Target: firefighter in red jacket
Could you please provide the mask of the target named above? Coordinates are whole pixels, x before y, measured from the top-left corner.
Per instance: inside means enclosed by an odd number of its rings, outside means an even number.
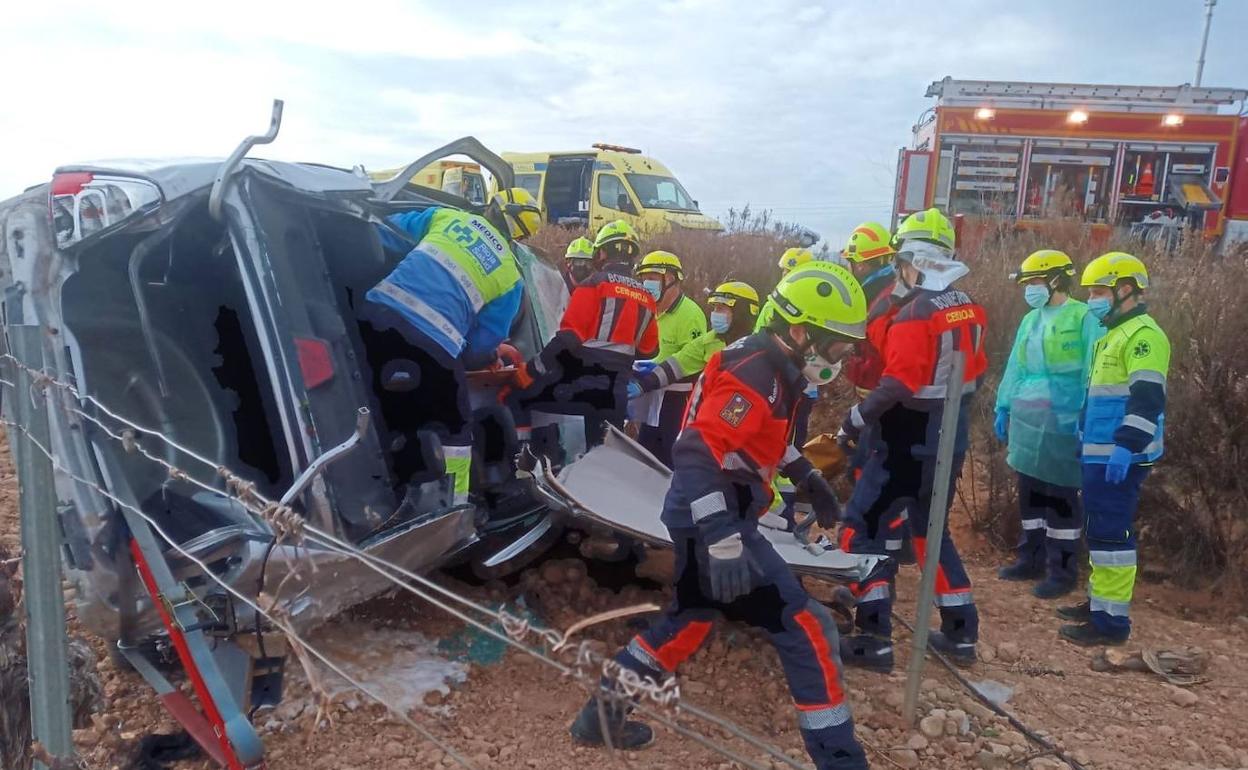
[[[868,305],[868,326],[887,313],[893,300],[896,283],[894,236],[882,225],[875,222],[864,222],[853,230],[841,254],[850,264],[850,268],[863,287]],[[847,360],[844,369],[847,380],[854,386],[859,398],[864,398],[878,383],[883,370],[883,362],[878,351],[867,341],[862,341]],[[911,542],[907,510],[901,509],[885,522],[882,534],[886,553],[902,564],[913,564],[916,560]],[[871,441],[858,441],[852,449],[849,465],[852,480],[857,481],[869,455],[867,448]],[[898,233],[898,243],[909,231],[907,227],[911,220],[907,219]]]
[[[879,350],[885,366],[878,384],[849,414],[841,429],[851,439],[867,442],[868,458],[847,507],[840,545],[846,552],[883,553],[881,528],[901,509],[909,509],[917,552],[924,552],[941,417],[953,356],[965,356],[963,402],[956,436],[953,477],[956,482],[966,450],[967,403],[987,365],[984,350],[985,315],[983,309],[952,284],[970,270],[954,258],[952,250],[928,240],[913,239],[902,242],[897,256],[900,296],[868,328],[869,341]],[[969,581],[947,527],[942,534],[935,600],[941,615],[941,630],[930,637],[933,646],[964,666],[974,662],[979,623]],[[846,663],[884,672],[892,669],[891,614],[896,563],[890,558],[856,587],[858,633],[844,640],[841,651]]]
[[[607,422],[622,427],[626,417],[628,384],[635,359],[655,356],[658,349],[657,311],[654,298],[634,276],[632,264],[640,253],[639,237],[629,224],[619,219],[604,226],[595,239],[593,260],[596,271],[573,289],[558,331],[537,356],[516,372],[515,384],[521,389],[508,397],[517,418],[517,436],[526,446],[532,438],[533,412],[564,415],[579,415],[584,419],[586,448],[600,442]],[[539,450],[556,461],[559,455],[557,442],[546,442]]]
[[[834,376],[836,365],[865,334],[866,303],[860,286],[846,268],[824,261],[800,266],[782,280],[770,298],[776,309],[766,330],[747,336],[712,356],[691,395],[683,429],[673,449],[673,475],[661,515],[676,551],[674,602],[651,628],[634,638],[615,658],[621,666],[660,682],[703,644],[719,614],[765,630],[780,656],[795,705],[804,742],[818,770],[865,770],[868,762],[856,739],[840,669],[836,625],[826,608],[808,596],[788,566],[758,529],[758,517],[766,511],[772,497],[771,480],[780,470],[810,497],[820,525],[833,527],[840,516],[838,503],[826,481],[792,444],[795,415],[808,383],[822,384]],[[654,735],[647,725],[628,720],[628,702],[603,697],[605,720],[601,720],[597,701],[592,697],[570,728],[575,740],[599,746],[609,737],[614,748],[630,750],[648,745]]]

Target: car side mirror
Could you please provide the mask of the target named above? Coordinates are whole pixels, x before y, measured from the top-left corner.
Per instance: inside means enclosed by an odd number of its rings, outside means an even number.
[[[619,193],[617,200],[617,209],[624,212],[635,216],[638,213],[636,208],[633,204],[627,193]]]

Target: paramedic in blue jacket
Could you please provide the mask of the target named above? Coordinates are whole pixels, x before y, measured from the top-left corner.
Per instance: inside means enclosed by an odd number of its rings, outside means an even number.
[[[383,245],[390,251],[408,252],[390,274],[367,292],[361,315],[368,341],[369,356],[384,418],[394,442],[390,447],[395,469],[402,472],[427,467],[415,430],[432,430],[442,441],[447,475],[452,476],[455,504],[468,502],[472,448],[472,421],[465,371],[493,364],[499,344],[506,340],[522,303],[523,285],[513,249],[514,241],[535,233],[541,222],[540,208],[529,192],[517,187],[495,194],[481,216],[452,208],[435,207],[393,215],[387,221],[407,238],[380,228]]]

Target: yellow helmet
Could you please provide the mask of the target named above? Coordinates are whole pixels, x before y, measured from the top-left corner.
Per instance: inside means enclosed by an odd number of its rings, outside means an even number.
[[[603,226],[599,231],[594,241],[594,248],[595,252],[605,249],[611,257],[624,259],[629,262],[633,261],[640,252],[640,240],[634,228],[627,222],[623,220],[615,220]]]
[[[662,273],[675,275],[678,280],[683,280],[684,275],[683,267],[679,258],[671,252],[658,250],[645,255],[635,269],[636,274],[649,273]]]
[[[1085,287],[1102,286],[1113,288],[1122,279],[1133,279],[1140,289],[1146,289],[1149,284],[1147,269],[1142,261],[1133,255],[1123,252],[1110,252],[1096,258],[1087,265],[1082,274],[1081,285]]]
[[[813,261],[814,257],[810,250],[803,248],[794,247],[786,250],[779,259],[778,264],[782,271],[787,273],[800,265]]]
[[[841,254],[847,260],[859,263],[874,259],[886,257],[895,253],[895,249],[891,245],[892,236],[884,226],[875,222],[864,222],[855,228]]]
[[[924,211],[917,212],[907,217],[897,229],[894,239],[898,244],[909,239],[916,239],[931,242],[950,250],[954,249],[956,245],[956,234],[953,226],[945,215],[936,208],[932,207]]]
[[[756,290],[747,283],[739,281],[731,281],[719,284],[709,296],[707,301],[709,305],[722,305],[735,308],[739,301],[746,303],[750,316],[758,316],[760,299]]]
[[[866,336],[867,302],[861,286],[847,268],[835,263],[814,261],[807,263],[784,277],[770,296],[777,314],[791,325],[804,324],[853,340],[863,340]]]
[[[535,234],[541,226],[542,220],[541,208],[536,198],[527,189],[516,187],[498,191],[491,197],[490,205],[500,210],[505,217],[512,239],[521,239]]]
[[[593,242],[585,237],[579,237],[571,242],[568,246],[565,255],[566,260],[586,259],[587,260],[593,258],[594,249]]]
[[[1074,263],[1067,254],[1061,251],[1052,249],[1044,249],[1033,252],[1022,263],[1019,271],[1011,276],[1020,284],[1035,278],[1051,278],[1061,274],[1073,278],[1075,271]]]

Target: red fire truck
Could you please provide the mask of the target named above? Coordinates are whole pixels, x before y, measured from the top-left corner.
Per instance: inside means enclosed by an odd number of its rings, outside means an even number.
[[[1243,109],[1248,90],[1181,86],[1134,86],[956,80],[947,77],[928,86],[926,96],[937,99],[914,126],[912,148],[900,150],[894,198],[894,221],[931,205],[969,221],[1008,218],[1025,228],[1057,217],[1086,221],[1098,238],[1106,238],[1113,228],[1121,228],[1145,238],[1173,237],[1184,228],[1198,228],[1208,239],[1248,240],[1248,120]]]

